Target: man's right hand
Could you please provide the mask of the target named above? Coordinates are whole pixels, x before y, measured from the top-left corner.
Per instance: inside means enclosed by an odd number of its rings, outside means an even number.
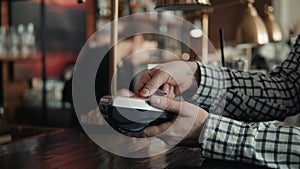
[[[185,91],[193,86],[193,85],[198,86],[200,74],[197,63],[195,62],[174,61],[159,65],[154,68],[144,72],[137,86],[136,94],[144,97],[148,97],[152,95],[160,88],[165,92],[163,86],[164,84],[168,84],[174,87],[174,93],[176,96],[181,94]]]

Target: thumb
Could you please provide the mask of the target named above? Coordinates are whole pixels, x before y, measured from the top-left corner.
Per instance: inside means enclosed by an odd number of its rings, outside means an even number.
[[[173,100],[173,99],[161,96],[158,96],[154,95],[150,97],[150,101],[151,105],[157,108],[162,110],[166,110],[177,114],[180,112],[182,104],[180,101]]]

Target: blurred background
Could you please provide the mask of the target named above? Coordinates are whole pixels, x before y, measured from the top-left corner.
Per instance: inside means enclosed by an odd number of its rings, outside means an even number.
[[[58,128],[79,128],[78,119],[73,109],[72,100],[72,75],[74,65],[81,49],[90,37],[89,46],[96,49],[106,47],[110,42],[109,32],[107,37],[92,35],[106,24],[110,22],[115,13],[112,1],[106,0],[88,0],[84,1],[68,0],[1,0],[0,53],[1,87],[0,98],[0,143],[5,143],[18,139],[52,131]],[[132,66],[138,69],[142,65],[178,59],[183,60],[191,60],[198,58],[205,62],[212,60],[206,57],[220,57],[222,48],[224,50],[225,66],[244,71],[250,71],[266,73],[285,59],[293,43],[294,37],[300,33],[300,12],[297,8],[300,4],[300,0],[290,0],[286,1],[276,0],[239,1],[227,0],[210,0],[210,6],[206,8],[186,10],[184,6],[175,10],[161,9],[162,13],[169,13],[185,19],[194,24],[196,28],[190,30],[191,45],[199,50],[194,52],[178,41],[169,37],[148,34],[133,36],[119,43],[117,57],[118,74],[123,75],[134,74],[135,70],[131,70]],[[270,32],[265,32],[268,40],[262,41],[253,41],[249,42],[243,39],[243,24],[250,29],[255,29],[245,23],[247,19],[247,11],[254,12],[249,6],[253,6],[267,31],[274,28],[276,34],[275,39]],[[155,7],[158,7],[159,1],[149,0],[119,0],[118,17],[121,17],[136,13],[149,12],[156,12]],[[109,81],[109,66],[97,73],[102,74],[100,89],[99,93],[107,94]],[[170,31],[175,24],[168,18],[155,18],[160,22],[155,28],[162,32]],[[97,119],[99,111],[90,109],[91,111],[79,118],[88,123],[101,123],[101,119]],[[166,49],[176,56],[171,58],[168,54],[157,54],[158,51],[134,55],[137,51],[154,48]],[[203,53],[205,46],[202,35],[206,35],[216,50],[216,53]],[[130,94],[134,89],[127,86],[119,85],[117,89]],[[221,47],[219,29],[223,29],[224,43]],[[272,28],[267,27],[271,21]],[[147,28],[154,26],[145,24]]]

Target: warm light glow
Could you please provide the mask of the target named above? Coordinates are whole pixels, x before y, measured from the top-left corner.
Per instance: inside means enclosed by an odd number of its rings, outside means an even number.
[[[274,42],[275,41],[281,41],[282,40],[282,36],[281,32],[275,32],[273,35]]]
[[[259,45],[264,44],[265,44],[269,42],[269,40],[267,34],[263,33],[259,34],[258,35],[258,44],[261,44]]]
[[[198,38],[202,37],[203,33],[201,29],[196,28],[196,29],[191,30],[190,32],[190,36],[194,38]]]
[[[268,32],[269,40],[272,42],[278,42],[282,41],[282,31],[280,27],[276,21],[275,18],[274,14],[274,10],[272,6],[265,6],[265,15],[266,13],[265,24]]]
[[[184,53],[181,55],[181,59],[185,61],[191,60],[190,59],[190,55],[188,53]]]
[[[210,4],[210,1],[208,0],[197,0],[196,2],[200,4]]]
[[[237,34],[237,42],[239,43],[256,44],[260,45],[268,43],[269,41],[268,33],[265,25],[261,18],[259,16],[256,9],[254,7],[252,3],[249,3],[244,13],[243,19],[238,29]]]
[[[167,0],[156,0],[155,3],[156,1],[155,9],[159,11],[165,11],[172,10],[170,11],[178,10],[182,11],[194,10],[198,9],[205,8],[211,5],[210,1],[208,0]]]
[[[85,3],[87,1],[85,0],[78,0],[78,3]]]

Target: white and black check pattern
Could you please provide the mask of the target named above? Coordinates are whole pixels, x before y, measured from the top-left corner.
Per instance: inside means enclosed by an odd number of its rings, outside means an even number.
[[[203,108],[210,111],[212,106],[221,102],[213,99],[221,100],[225,100],[225,106],[222,112],[214,113],[210,113],[209,117],[199,139],[202,144],[202,156],[210,158],[242,161],[272,168],[300,168],[300,128],[296,127],[284,127],[271,120],[282,120],[289,116],[300,113],[300,36],[298,36],[296,43],[293,47],[287,59],[269,74],[253,73],[237,71],[224,68],[214,68],[198,62],[201,72],[201,80],[199,89],[197,93],[193,98]]]

